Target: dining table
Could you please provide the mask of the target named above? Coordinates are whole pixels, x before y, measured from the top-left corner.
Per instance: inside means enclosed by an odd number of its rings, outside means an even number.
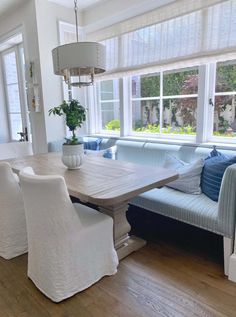
[[[69,169],[61,162],[61,153],[50,152],[52,153],[39,154],[6,160],[10,163],[14,172],[18,173],[24,168],[29,166],[33,168],[35,174],[42,175],[60,175],[64,177],[67,187],[70,196],[78,198],[81,202],[92,204],[98,206],[99,211],[113,217],[113,231],[114,245],[118,255],[119,259],[123,258],[147,244],[145,240],[133,235],[129,234],[131,227],[126,216],[130,201],[136,196],[154,188],[160,188],[168,183],[177,179],[178,175],[175,171],[161,167],[151,167],[147,165],[135,164],[131,162],[118,160],[114,160],[96,156],[85,156],[82,166],[78,169]]]

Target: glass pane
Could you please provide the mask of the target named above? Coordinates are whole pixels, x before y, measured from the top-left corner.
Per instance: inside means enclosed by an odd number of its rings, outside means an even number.
[[[236,64],[227,65],[220,63],[217,64],[216,77],[216,92],[225,92],[236,91]]]
[[[163,101],[163,126],[162,133],[169,134],[196,135],[196,129],[197,107],[197,98],[182,98],[180,99],[167,99]]]
[[[236,96],[234,95],[231,95],[227,96],[216,96],[215,98],[214,119],[214,126],[213,133],[215,136],[234,137],[236,136],[236,113],[235,109],[236,105]]]
[[[132,79],[132,97],[135,98],[156,97],[160,96],[160,75],[158,74],[151,74],[153,75],[133,76]]]
[[[102,129],[108,130],[119,131],[120,129],[120,115],[119,102],[108,102],[104,103],[101,103],[101,107],[102,125]]]
[[[112,80],[102,81],[101,84],[101,100],[110,100],[119,99],[119,82],[117,78],[116,80]]]
[[[198,92],[198,70],[196,69],[194,70],[188,70],[180,72],[170,73],[164,73],[163,80],[163,95],[166,96],[197,94]]]
[[[17,83],[18,81],[17,72],[16,59],[15,52],[11,52],[11,53],[4,55],[5,74],[6,78],[6,83],[8,84]]]
[[[160,111],[159,100],[143,100],[141,101],[137,100],[132,102],[132,130],[136,132],[153,133],[159,133],[160,131],[159,120],[160,115]]]
[[[13,84],[9,86],[7,86],[7,90],[9,106],[9,112],[21,112],[20,106],[19,89],[18,84]]]
[[[11,131],[12,139],[14,140],[18,140],[20,139],[20,135],[17,134],[17,133],[22,131],[22,125],[21,114],[10,114],[10,119]]]

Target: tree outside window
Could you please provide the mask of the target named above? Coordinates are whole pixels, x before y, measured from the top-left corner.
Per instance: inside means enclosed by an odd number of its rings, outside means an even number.
[[[215,96],[213,133],[214,136],[225,137],[236,137],[236,61],[229,63],[218,63],[216,70],[216,77]]]

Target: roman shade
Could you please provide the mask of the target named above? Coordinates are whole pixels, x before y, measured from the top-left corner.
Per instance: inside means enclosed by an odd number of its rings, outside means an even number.
[[[217,60],[232,59],[236,58],[235,50],[236,48],[236,0],[219,1],[215,0],[196,1],[194,0],[180,0],[142,15],[86,35],[86,40],[99,41],[106,45],[107,65],[107,72],[99,78],[101,79],[117,76],[127,75],[133,72],[138,73],[152,72],[159,71],[165,65],[177,64],[178,69],[182,64],[186,67],[191,59],[191,65],[204,63]],[[174,69],[172,65],[169,69]]]

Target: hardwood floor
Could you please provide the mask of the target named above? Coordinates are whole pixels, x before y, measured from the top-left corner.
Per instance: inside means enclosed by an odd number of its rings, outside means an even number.
[[[158,242],[149,242],[146,247],[121,261],[118,272],[115,276],[104,278],[92,287],[61,303],[57,304],[53,303],[40,293],[26,275],[27,261],[27,254],[9,261],[0,259],[0,317],[92,317],[111,317],[115,316],[130,317],[146,317],[150,316],[157,317],[162,316],[167,317],[215,316],[219,317],[228,316],[236,316],[236,284],[229,282],[223,274],[223,267],[220,259],[209,256],[204,252],[194,252],[194,250],[187,250],[173,240],[169,242],[160,238]]]

